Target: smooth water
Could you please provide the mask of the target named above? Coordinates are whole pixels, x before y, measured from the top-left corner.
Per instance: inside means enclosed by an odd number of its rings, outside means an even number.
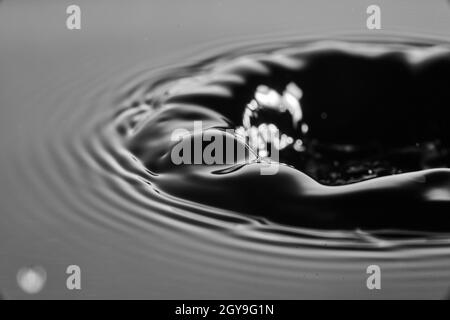
[[[446,3],[430,4],[420,10],[429,21],[425,26],[391,4],[392,15],[398,14],[397,24],[385,24],[392,32],[373,35],[362,31],[354,10],[364,10],[364,4],[335,7],[333,17],[319,4],[308,4],[309,15],[299,10],[302,20],[292,12],[292,3],[276,3],[280,15],[272,16],[273,7],[265,4],[259,10],[266,21],[247,21],[245,9],[237,15],[228,5],[202,2],[191,5],[138,2],[136,6],[125,8],[117,2],[82,3],[84,30],[73,32],[64,28],[65,3],[25,4],[6,1],[0,5],[1,131],[0,170],[1,174],[0,291],[4,299],[29,297],[16,286],[16,274],[21,267],[38,265],[46,269],[47,285],[36,297],[55,298],[446,298],[450,282],[450,217],[449,129],[447,124],[450,96],[446,80],[450,74],[449,16],[435,16]],[[174,145],[169,136],[177,128],[192,130],[193,121],[202,121],[204,132],[214,132],[251,152],[228,165],[173,165],[169,156]],[[262,176],[259,169],[266,164],[247,139],[252,133],[262,137],[274,126],[285,137],[279,142],[281,167],[278,175]],[[82,291],[75,292],[65,289],[66,267],[74,263],[82,269]],[[382,268],[382,291],[369,291],[366,286],[366,267],[375,264]],[[301,109],[278,104],[294,97]],[[242,136],[226,134],[225,129],[236,129]],[[339,24],[339,35],[329,33]]]

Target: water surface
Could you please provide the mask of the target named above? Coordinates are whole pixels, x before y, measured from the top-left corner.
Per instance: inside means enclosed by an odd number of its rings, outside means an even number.
[[[71,3],[3,1],[0,5],[0,125],[1,222],[0,227],[0,292],[6,298],[444,298],[450,285],[448,219],[445,214],[448,203],[448,127],[446,123],[448,92],[439,78],[448,74],[448,56],[441,50],[427,62],[414,60],[413,49],[448,48],[449,33],[447,2],[415,3],[410,12],[402,4],[381,3],[389,8],[382,33],[364,32],[365,4],[354,1],[339,5],[313,1],[300,5],[289,1],[263,4],[255,1],[236,11],[236,5],[206,1],[189,4],[136,1],[136,5],[124,7],[119,1],[80,2],[83,12],[83,28],[79,33],[65,30],[65,8]],[[256,169],[261,163],[247,163],[237,171],[211,176],[210,167],[185,169],[161,161],[145,152],[168,151],[170,145],[161,143],[173,123],[190,114],[189,121],[207,118],[212,128],[243,127],[243,112],[261,84],[282,94],[292,83],[303,91],[301,104],[307,131],[293,125],[291,116],[266,113],[284,133],[304,143],[302,149],[289,146],[280,153],[284,165],[280,174],[263,180]],[[43,266],[47,272],[47,283],[41,294],[28,296],[16,286],[16,271],[25,266]],[[66,266],[77,263],[83,274],[82,291],[75,292],[65,289]],[[366,266],[379,264],[383,271],[382,291],[366,290]],[[170,113],[165,127],[149,126],[157,110]],[[190,79],[195,75],[204,75],[197,87],[181,85],[178,79]],[[219,75],[215,88],[230,89],[202,91],[213,75]],[[185,89],[164,99],[156,99],[168,88]],[[123,125],[143,124],[139,130],[123,131]],[[374,73],[385,81],[374,83],[365,73]],[[190,179],[204,169],[201,182]],[[248,19],[257,7],[260,19]],[[324,81],[342,73],[342,81]],[[150,130],[165,128],[158,137]]]

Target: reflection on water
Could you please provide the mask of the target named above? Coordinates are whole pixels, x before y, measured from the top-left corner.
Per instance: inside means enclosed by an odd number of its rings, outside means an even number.
[[[161,12],[145,1],[127,9],[111,0],[107,20],[104,6],[81,1],[85,26],[79,33],[68,33],[58,12],[65,12],[65,4],[49,4],[41,10],[23,10],[19,4],[5,1],[0,11],[1,61],[0,171],[4,181],[0,186],[2,205],[0,232],[0,260],[0,287],[4,298],[30,298],[16,285],[17,270],[28,265],[43,265],[47,275],[46,287],[35,297],[56,298],[300,298],[444,298],[450,284],[448,221],[448,127],[446,123],[448,94],[445,82],[436,81],[449,75],[447,34],[435,30],[448,30],[448,19],[436,19],[436,10],[421,10],[425,16],[434,18],[427,33],[444,34],[441,39],[385,36],[332,37],[337,41],[315,41],[323,36],[324,21],[316,20],[322,10],[311,2],[311,13],[297,19],[302,10],[292,10],[293,4],[275,4],[283,11],[275,19],[271,5],[260,5],[261,17],[272,17],[248,22],[248,14],[208,2],[191,4],[182,11],[169,7]],[[230,137],[254,149],[260,138],[267,142],[273,129],[280,131],[280,140],[269,140],[280,148],[280,174],[263,178],[258,169],[271,154],[262,152],[235,167],[175,166],[164,156],[171,148],[168,138],[174,128],[189,127],[197,119],[209,130],[237,129],[241,137]],[[373,264],[381,266],[383,281],[381,292],[366,290],[366,267]],[[82,274],[82,291],[72,292],[65,287],[67,265],[79,264]],[[341,31],[356,30],[348,18],[348,8],[335,9],[332,29],[342,19]],[[199,9],[204,8],[211,15],[198,17]],[[285,40],[286,27],[296,40]],[[177,19],[163,19],[170,11]],[[299,32],[308,28],[314,37]],[[275,37],[267,35],[274,30],[280,33]],[[225,20],[234,18],[233,28]],[[393,13],[405,11],[394,6]],[[425,59],[424,53],[437,53]]]

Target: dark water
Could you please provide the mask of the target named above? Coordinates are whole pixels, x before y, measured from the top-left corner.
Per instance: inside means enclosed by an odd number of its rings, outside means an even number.
[[[84,16],[82,32],[69,32],[64,27],[65,10],[70,1],[30,3],[3,1],[0,6],[0,175],[1,214],[0,219],[0,291],[4,298],[209,298],[259,299],[344,298],[445,298],[450,284],[449,190],[448,77],[450,71],[447,5],[414,4],[420,7],[408,12],[402,5],[386,4],[397,23],[386,21],[384,34],[361,33],[366,4],[334,5],[327,11],[321,1],[309,1],[306,9],[288,1],[270,4],[251,1],[238,12],[227,4],[210,1],[174,5],[143,1],[129,7],[118,1],[80,1]],[[193,121],[202,120],[203,133],[214,133],[237,146],[247,146],[247,154],[228,165],[174,165],[169,157],[175,143],[169,139],[174,129],[193,130]],[[252,134],[261,137],[274,128],[280,131],[278,175],[262,176],[260,169],[270,167],[264,150],[255,150],[249,138]],[[17,270],[35,265],[45,269],[47,281],[41,293],[29,296],[16,285]],[[69,291],[65,286],[67,265],[79,265],[82,273],[82,291]],[[382,268],[382,290],[368,291],[366,267],[375,264]],[[259,19],[248,19],[257,7]],[[332,31],[359,36],[328,35]],[[236,128],[236,135],[223,131]],[[185,144],[196,137],[185,136]]]
[[[335,42],[320,41],[288,44],[275,48],[231,52],[170,73],[143,91],[141,96],[116,118],[125,146],[148,171],[147,181],[159,191],[183,201],[206,204],[245,215],[302,227],[339,230],[346,229],[448,232],[450,227],[450,180],[449,129],[448,125],[450,96],[446,79],[450,76],[450,50],[445,46],[432,44]],[[182,128],[194,133],[193,121],[202,121],[204,133],[214,130],[232,143],[245,144],[249,141],[232,134],[226,135],[225,130],[240,128],[244,136],[252,130],[258,132],[271,125],[291,140],[280,151],[281,168],[274,176],[262,176],[259,169],[266,164],[257,155],[232,161],[227,165],[212,165],[174,164],[170,156],[177,141],[171,141],[172,131]],[[266,107],[271,88],[273,96],[290,86],[301,88],[301,118],[295,119],[293,112],[278,109],[284,102],[278,100],[273,108]],[[247,105],[255,97],[257,111],[249,112],[248,123],[243,126]],[[301,142],[301,148],[295,148],[295,141]],[[184,139],[189,143],[192,136]]]

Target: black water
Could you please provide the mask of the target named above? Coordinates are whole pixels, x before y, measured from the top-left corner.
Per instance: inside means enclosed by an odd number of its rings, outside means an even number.
[[[134,109],[118,127],[124,138],[126,146],[143,164],[151,174],[151,181],[160,191],[182,199],[284,224],[308,228],[341,230],[346,229],[448,232],[450,228],[450,170],[449,139],[450,93],[447,80],[450,75],[450,50],[444,46],[431,44],[335,42],[295,43],[265,50],[227,53],[170,73],[149,88],[144,101],[136,101],[126,112]],[[280,150],[280,171],[272,176],[260,175],[261,166],[267,166],[267,161],[256,156],[237,160],[229,165],[175,165],[170,156],[173,147],[178,143],[169,140],[173,131],[182,128],[193,132],[193,121],[202,121],[204,131],[242,128],[245,109],[261,87],[281,95],[290,84],[302,90],[300,101],[303,117],[294,122],[288,110],[261,108],[250,125],[257,129],[262,124],[274,124],[279,132],[301,142],[301,148],[295,148],[295,142]],[[225,139],[236,139],[235,144],[247,143],[237,136],[229,135]]]

